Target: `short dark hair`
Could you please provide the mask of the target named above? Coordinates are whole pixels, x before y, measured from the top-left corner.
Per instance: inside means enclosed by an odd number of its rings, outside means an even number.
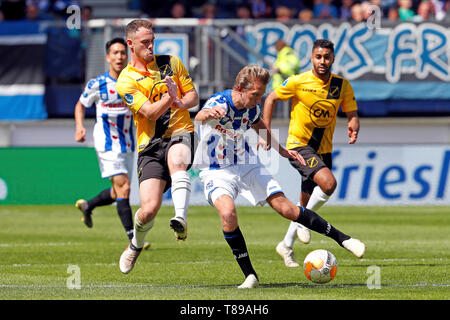
[[[119,43],[125,46],[125,48],[127,48],[127,44],[125,40],[122,38],[114,38],[107,42],[105,47],[107,55],[109,52],[109,50],[112,45],[116,43]]]
[[[315,48],[325,48],[331,50],[333,53],[334,55],[334,45],[332,41],[325,39],[318,39],[314,41],[312,50],[313,52]]]

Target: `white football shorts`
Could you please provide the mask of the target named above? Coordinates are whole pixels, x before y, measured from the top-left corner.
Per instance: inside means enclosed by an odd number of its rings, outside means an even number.
[[[104,152],[97,152],[97,156],[99,161],[99,165],[102,178],[110,178],[113,176],[120,174],[127,174],[130,179],[134,165],[134,161],[135,161],[133,152],[121,153],[110,151]]]
[[[234,201],[239,194],[245,198],[253,205],[265,205],[267,198],[276,193],[282,192],[280,185],[272,176],[262,164],[251,164],[227,167],[222,169],[202,170],[199,177],[203,184],[204,188],[204,194],[208,202],[213,206],[214,202],[222,195],[229,195]]]

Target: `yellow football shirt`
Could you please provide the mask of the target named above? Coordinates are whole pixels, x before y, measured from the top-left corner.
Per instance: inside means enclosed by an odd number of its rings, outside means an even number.
[[[188,91],[194,88],[193,82],[189,74],[178,57],[166,55],[155,55],[153,61],[147,65],[147,71],[138,70],[129,64],[123,69],[118,78],[116,85],[116,90],[132,112],[136,128],[138,152],[144,150],[151,140],[159,138],[165,139],[186,132],[191,132],[195,130],[188,110],[179,108],[175,106],[171,106],[166,113],[156,120],[150,120],[141,115],[138,111],[144,103],[148,100],[152,103],[158,101],[167,90],[166,86],[163,82],[165,75],[170,75],[178,87],[178,97],[180,98]]]
[[[332,152],[333,145],[332,141],[335,128],[338,110],[340,105],[343,112],[347,112],[357,110],[357,106],[353,90],[348,80],[331,73],[330,79],[325,83],[314,75],[310,69],[310,71],[289,77],[278,87],[275,90],[279,98],[285,100],[292,98],[292,103],[290,117],[289,132],[287,140],[287,149],[291,149],[309,145],[320,154]]]

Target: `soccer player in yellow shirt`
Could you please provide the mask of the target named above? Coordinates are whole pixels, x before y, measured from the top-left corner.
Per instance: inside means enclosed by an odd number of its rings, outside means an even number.
[[[332,165],[332,142],[339,105],[348,118],[348,128],[349,144],[355,144],[360,127],[357,111],[357,106],[353,90],[348,80],[334,74],[330,71],[334,61],[334,46],[331,41],[324,39],[314,41],[311,60],[313,65],[312,70],[290,77],[272,92],[268,96],[265,101],[263,118],[268,128],[270,127],[273,111],[277,101],[292,98],[291,114],[286,149],[299,151],[308,165],[301,165],[298,161],[290,160],[291,165],[302,175],[300,205],[316,212],[322,205],[326,203],[335,190],[337,183],[335,178],[331,171]],[[304,243],[310,243],[310,234],[308,228],[292,221],[284,238],[277,246],[276,251],[284,259],[286,267],[297,267],[300,265],[295,261],[292,248],[297,236]],[[357,239],[351,239],[352,243],[346,242],[342,245],[355,245],[361,247],[361,257],[364,253],[365,245]]]
[[[186,218],[191,189],[191,183],[187,171],[191,166],[196,144],[194,129],[188,109],[199,104],[199,99],[192,80],[181,61],[175,56],[154,54],[154,35],[152,23],[144,19],[138,19],[130,22],[126,27],[126,39],[131,52],[131,61],[119,76],[116,86],[117,91],[132,112],[137,131],[138,165],[138,173],[141,207],[135,214],[134,235],[129,245],[121,256],[119,265],[122,273],[130,273],[144,245],[144,238],[153,225],[155,217],[161,205],[164,192],[170,188],[176,216],[170,220],[170,225],[178,240],[185,240],[187,236]]]

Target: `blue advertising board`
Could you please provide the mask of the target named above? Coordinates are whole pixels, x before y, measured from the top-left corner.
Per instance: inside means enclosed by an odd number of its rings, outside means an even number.
[[[177,56],[187,69],[188,66],[189,59],[188,52],[188,36],[185,34],[155,34],[155,54],[164,54]]]

